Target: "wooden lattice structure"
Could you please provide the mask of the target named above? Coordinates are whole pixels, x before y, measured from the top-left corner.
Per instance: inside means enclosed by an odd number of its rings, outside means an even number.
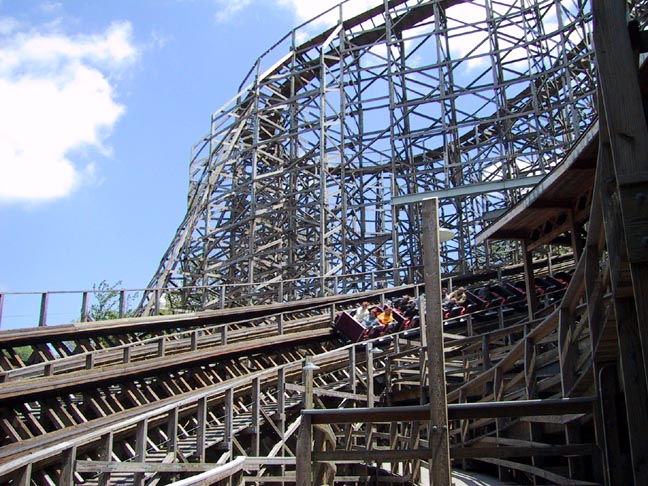
[[[422,312],[423,330],[447,330],[435,347],[443,351],[445,390],[430,389],[430,363],[438,362],[421,330],[410,329],[369,341],[347,343],[329,327],[339,313],[366,299],[381,303],[405,292],[418,298],[422,287],[415,285],[252,306],[0,332],[0,484],[16,486],[71,485],[191,485],[272,483],[308,485],[341,482],[364,485],[374,481],[420,483],[438,458],[438,436],[447,438],[453,468],[481,470],[519,484],[643,485],[648,483],[648,450],[644,444],[648,429],[648,248],[648,136],[644,110],[646,70],[638,55],[648,46],[639,23],[628,24],[624,1],[592,0],[596,48],[598,115],[562,153],[557,167],[495,223],[481,233],[480,240],[516,239],[520,244],[526,289],[534,289],[534,276],[552,272],[538,267],[534,255],[543,254],[543,245],[569,245],[574,255],[569,284],[558,293],[540,298],[531,290],[513,311],[501,306],[443,320],[433,312]],[[462,2],[385,2],[386,7],[425,19],[426,5],[436,14]],[[447,398],[447,423],[430,423],[433,394]],[[342,32],[383,12],[380,7],[327,33],[328,45]],[[379,25],[359,38],[369,42],[383,28]],[[240,137],[260,135],[241,131]]]
[[[596,117],[590,2],[579,0],[478,0],[389,0],[355,17],[345,18],[345,2],[325,14],[334,19],[330,28],[302,43],[310,23],[288,34],[257,61],[232,101],[213,114],[209,131],[194,147],[190,167],[188,211],[148,288],[180,293],[178,298],[195,309],[312,297],[422,281],[420,209],[408,199],[429,192],[439,197],[441,222],[458,236],[443,246],[444,272],[462,274],[496,263],[509,264],[519,260],[518,250],[488,252],[484,245],[474,245],[474,236],[484,228],[485,220],[520,199],[521,194],[554,167]],[[219,285],[249,284],[229,290],[225,302],[211,290]],[[143,309],[153,306],[153,290],[144,296]],[[368,272],[384,271],[378,283],[368,278]]]

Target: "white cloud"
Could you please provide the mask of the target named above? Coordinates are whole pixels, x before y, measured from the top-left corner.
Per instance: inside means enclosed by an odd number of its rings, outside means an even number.
[[[10,29],[0,29],[0,141],[0,203],[33,202],[50,200],[66,196],[81,184],[94,178],[94,164],[90,162],[80,163],[71,156],[89,148],[106,155],[111,151],[105,145],[106,138],[126,108],[115,100],[114,75],[132,64],[138,55],[131,39],[131,25],[125,22],[112,23],[102,34],[70,36],[59,32],[31,30],[27,32],[10,19],[0,19],[0,25],[10,26]]]
[[[215,20],[219,23],[225,22],[232,18],[236,13],[240,11],[246,7],[250,4],[252,0],[215,0],[218,7],[218,10],[215,15]]]
[[[340,0],[320,0],[316,2],[309,0],[275,0],[279,6],[290,9],[300,21],[304,21],[309,20],[340,3]],[[343,14],[345,18],[350,18],[383,3],[379,0],[352,0],[343,4]],[[334,9],[325,15],[316,20],[315,24],[331,25],[337,22],[339,18],[339,9]]]
[[[339,4],[341,0],[270,0],[278,7],[291,11],[294,16],[296,21],[300,23],[311,19]],[[230,19],[239,12],[253,3],[267,2],[267,0],[214,0],[219,9],[214,18],[219,22],[224,22]],[[382,0],[350,0],[344,4],[343,11],[346,18],[351,17],[365,11],[370,8],[382,4]],[[339,10],[335,9],[313,22],[313,26],[319,28],[328,26],[336,23],[339,17]]]

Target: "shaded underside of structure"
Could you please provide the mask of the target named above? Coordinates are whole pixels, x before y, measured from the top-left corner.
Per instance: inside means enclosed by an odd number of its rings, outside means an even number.
[[[578,0],[538,0],[532,1],[390,0],[349,19],[345,2],[289,33],[255,62],[237,96],[212,115],[210,131],[192,148],[187,212],[149,287],[167,293],[183,287],[179,300],[199,309],[331,294],[421,281],[420,204],[398,202],[427,192],[440,197],[440,224],[455,231],[456,238],[442,246],[445,273],[468,273],[495,263],[512,263],[519,257],[517,251],[493,254],[473,242],[490,213],[508,208],[554,167],[595,118],[595,86],[589,2]],[[152,306],[153,292],[144,296],[143,306]],[[312,31],[325,23],[331,26],[313,37]]]

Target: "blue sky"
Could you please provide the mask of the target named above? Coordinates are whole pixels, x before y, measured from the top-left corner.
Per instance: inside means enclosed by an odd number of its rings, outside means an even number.
[[[335,2],[304,0],[148,0],[72,1],[0,0],[0,292],[88,289],[105,279],[112,284],[121,280],[125,288],[141,288],[147,285],[185,212],[188,162],[191,146],[208,131],[210,115],[237,94],[238,87],[257,57],[293,28]],[[362,10],[376,1],[352,0],[355,10]],[[13,311],[7,297],[4,312],[5,324]]]

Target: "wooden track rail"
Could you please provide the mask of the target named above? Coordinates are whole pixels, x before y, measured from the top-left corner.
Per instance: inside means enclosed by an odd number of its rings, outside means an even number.
[[[201,333],[218,334],[227,342],[231,332],[240,329],[249,329],[264,324],[275,326],[275,333],[282,334],[289,330],[291,320],[297,326],[299,318],[312,316],[317,313],[321,315],[334,315],[336,308],[345,308],[364,299],[385,299],[395,292],[412,292],[413,286],[404,286],[398,290],[384,291],[373,291],[352,295],[342,295],[275,304],[214,310],[182,314],[120,319],[115,320],[8,330],[0,330],[0,370],[8,371],[18,368],[100,350],[127,346],[149,339],[160,339],[162,335],[174,335],[196,331]]]
[[[267,457],[270,462],[257,470],[256,474],[277,477],[277,454],[288,454],[287,464],[280,465],[281,474],[294,474],[295,450],[304,389],[301,362],[310,355],[319,367],[311,392],[318,407],[372,406],[402,401],[407,396],[421,400],[420,385],[425,376],[411,377],[427,365],[419,342],[397,335],[386,341],[342,347],[329,328],[336,307],[328,305],[265,316],[251,321],[243,320],[168,333],[165,328],[155,337],[148,331],[127,344],[97,349],[5,371],[0,386],[0,402],[3,408],[2,428],[5,433],[5,445],[0,448],[0,481],[11,478],[19,485],[28,478],[40,484],[108,484],[140,484],[144,481],[188,477],[210,468],[210,461],[227,461],[237,454]],[[471,315],[450,325],[461,334],[446,335],[447,373],[451,390],[457,387],[457,377],[468,378],[465,359],[486,341],[492,349],[487,359],[494,365],[517,338],[542,321],[518,325],[519,317],[508,320],[499,315],[492,321],[472,322]],[[419,366],[408,367],[393,364],[413,359]],[[360,434],[354,432],[344,440],[361,443]],[[347,477],[360,477],[368,471],[349,471]],[[410,436],[417,440],[414,428],[403,431]],[[74,444],[62,451],[60,444]],[[377,440],[385,434],[376,429]]]

